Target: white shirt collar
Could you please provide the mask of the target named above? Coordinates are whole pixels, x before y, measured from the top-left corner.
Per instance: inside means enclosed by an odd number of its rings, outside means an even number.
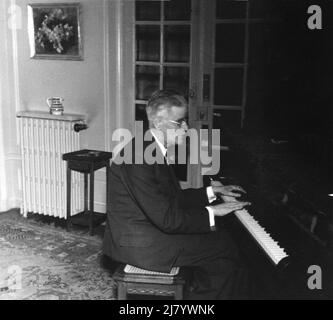
[[[151,129],[150,131],[155,139],[156,141],[156,142],[160,148],[161,151],[164,157],[166,156],[167,150],[163,144],[161,141],[160,143],[160,141],[154,132],[155,131]]]

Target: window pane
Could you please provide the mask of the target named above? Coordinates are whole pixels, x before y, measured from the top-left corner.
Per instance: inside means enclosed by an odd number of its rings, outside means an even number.
[[[146,105],[144,104],[136,104],[135,115],[135,120],[138,121],[147,121],[146,109]]]
[[[214,105],[222,105],[241,106],[242,104],[243,75],[243,68],[215,68],[214,99]]]
[[[265,16],[267,12],[268,7],[270,6],[269,3],[271,1],[263,0],[254,0],[256,1],[252,1],[250,5],[250,18],[266,18]]]
[[[237,62],[241,63],[244,62],[244,50],[245,24],[216,24],[216,37],[215,41],[216,45],[216,51],[215,62]]]
[[[166,62],[189,62],[190,58],[190,26],[165,26],[165,51],[164,53]]]
[[[172,0],[168,1],[165,1],[165,20],[190,20],[191,18],[191,0]]]
[[[268,60],[270,47],[269,38],[269,28],[264,24],[257,24],[251,24],[249,27],[249,65],[254,66],[257,68],[262,68],[267,69]]]
[[[273,18],[283,18],[283,10],[281,10],[285,4],[288,4],[288,1],[285,2],[281,1],[275,1],[259,0],[255,0],[250,3],[250,18],[270,19]]]
[[[172,89],[176,90],[181,93],[187,98],[188,97],[189,87],[189,68],[185,67],[165,67],[164,70],[164,88],[167,89]]]
[[[216,129],[221,129],[222,131],[222,136],[223,134],[223,130],[236,131],[241,129],[241,111],[229,110],[216,110],[215,108],[214,112],[213,123],[213,128]]]
[[[246,18],[246,5],[247,5],[246,1],[241,1],[221,0],[216,0],[216,17],[222,19],[241,19]]]
[[[160,1],[146,1],[136,0],[136,20],[139,21],[145,20],[149,21],[154,20],[152,21],[160,20],[160,7],[161,9]]]
[[[136,61],[160,61],[160,26],[136,26]]]
[[[154,91],[159,89],[159,67],[151,66],[136,66],[136,99],[139,100],[147,100]]]
[[[262,106],[264,102],[264,99],[269,91],[267,85],[269,84],[269,80],[270,68],[268,58],[269,50],[268,35],[266,28],[268,27],[263,24],[256,23],[250,25],[250,30],[249,34],[250,38],[249,43],[249,63],[247,81],[247,103],[252,105],[250,109],[252,112],[252,108],[258,110],[258,107]]]

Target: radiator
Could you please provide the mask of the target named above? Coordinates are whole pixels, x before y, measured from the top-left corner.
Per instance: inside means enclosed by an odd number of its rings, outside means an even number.
[[[76,133],[73,129],[75,123],[82,123],[84,117],[79,115],[54,116],[47,113],[30,111],[32,112],[19,112],[17,115],[19,123],[22,164],[22,195],[21,214],[26,217],[28,213],[34,213],[67,219],[66,208],[66,194],[67,190],[66,181],[66,162],[62,160],[62,154],[78,150],[80,149],[79,133]],[[82,211],[82,204],[80,200],[82,185],[79,172],[72,172],[71,209],[71,215],[74,215]]]

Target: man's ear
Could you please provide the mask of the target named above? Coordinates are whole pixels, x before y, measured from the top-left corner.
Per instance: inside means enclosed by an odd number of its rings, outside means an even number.
[[[153,124],[155,128],[159,129],[160,124],[157,117],[155,116],[157,115],[152,112],[152,108],[150,107],[146,107],[146,110],[148,121]]]
[[[147,117],[149,121],[152,121],[152,108],[150,107],[146,107],[146,111]]]

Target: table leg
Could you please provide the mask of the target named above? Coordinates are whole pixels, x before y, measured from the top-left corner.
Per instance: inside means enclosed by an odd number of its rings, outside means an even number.
[[[183,300],[183,285],[176,285],[174,299],[177,300]]]
[[[117,299],[120,300],[127,300],[127,284],[121,281],[118,281],[117,294]]]
[[[67,164],[67,205],[66,220],[67,218],[66,227],[67,231],[69,231],[70,226],[71,208],[71,170],[68,165],[68,162]]]
[[[88,174],[86,173],[84,173],[84,214],[87,214],[88,212]]]
[[[93,234],[93,224],[94,206],[94,167],[92,164],[90,174],[90,209],[89,232],[92,237]]]

